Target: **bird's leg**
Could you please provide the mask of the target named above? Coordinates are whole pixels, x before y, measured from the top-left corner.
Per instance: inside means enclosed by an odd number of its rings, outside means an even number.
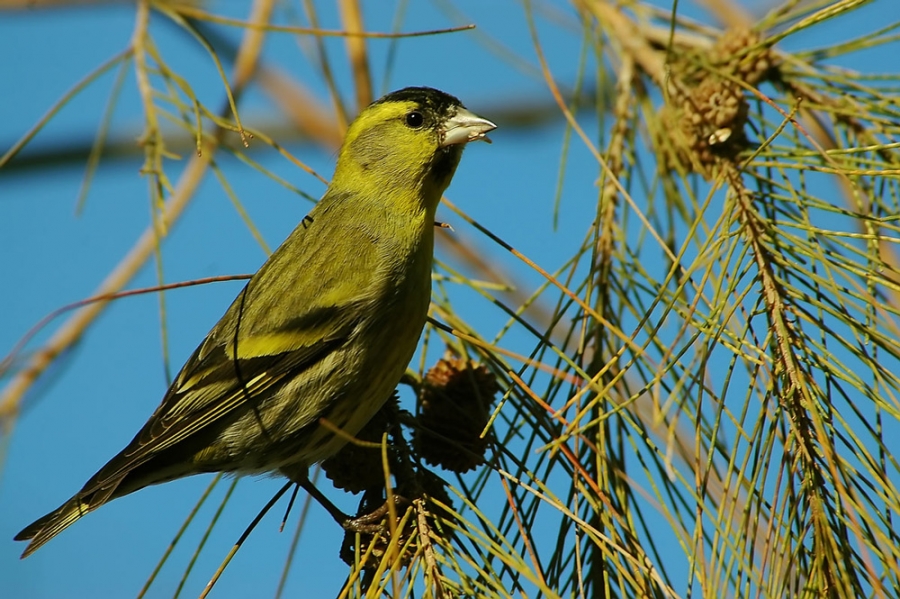
[[[309,477],[294,477],[294,482],[300,486],[324,508],[341,527],[347,531],[372,534],[378,532],[382,526],[381,521],[390,510],[390,502],[386,500],[382,505],[373,511],[362,516],[352,517],[346,514],[324,495],[308,478]],[[410,502],[403,497],[395,494],[391,496],[394,507],[402,507]]]
[[[400,495],[393,494],[390,500],[386,500],[382,505],[373,511],[361,516],[350,518],[341,523],[342,527],[349,532],[370,533],[377,532],[382,526],[381,522],[385,516],[390,512],[391,504],[398,508],[409,504],[409,501]]]
[[[298,477],[294,477],[294,481],[300,486],[326,510],[339,525],[343,526],[344,522],[351,520],[351,517],[342,511],[332,502],[311,482],[307,476]]]

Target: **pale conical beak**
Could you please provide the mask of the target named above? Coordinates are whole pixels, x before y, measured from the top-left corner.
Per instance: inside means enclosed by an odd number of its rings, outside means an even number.
[[[496,129],[496,125],[492,122],[478,116],[464,108],[459,108],[454,116],[446,120],[442,125],[440,146],[444,147],[456,144],[463,144],[472,141],[483,140],[490,143],[490,139],[486,138],[486,133]]]

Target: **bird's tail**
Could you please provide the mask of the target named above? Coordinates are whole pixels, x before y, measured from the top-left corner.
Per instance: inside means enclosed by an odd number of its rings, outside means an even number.
[[[131,445],[116,456],[91,478],[78,493],[54,511],[40,518],[25,528],[13,538],[18,541],[31,541],[20,558],[26,558],[82,517],[112,500],[134,492],[149,485],[167,481],[198,472],[188,469],[191,465],[183,460],[178,461],[179,454],[169,454],[168,461],[162,461],[152,454],[139,461],[128,461],[132,456],[128,453],[131,449]]]
[[[31,540],[21,556],[23,560],[83,516],[104,504],[110,498],[108,496],[99,502],[96,492],[92,497],[79,493],[73,497],[54,511],[40,518],[25,528],[13,538],[17,541]]]

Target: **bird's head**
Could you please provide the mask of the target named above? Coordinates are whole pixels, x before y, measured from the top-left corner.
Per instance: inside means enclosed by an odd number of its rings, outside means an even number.
[[[377,194],[396,189],[406,194],[414,193],[433,208],[449,184],[457,166],[466,143],[481,139],[489,141],[485,134],[496,128],[494,124],[468,111],[457,98],[438,90],[424,87],[410,87],[388,94],[365,108],[350,126],[339,156],[334,181]]]

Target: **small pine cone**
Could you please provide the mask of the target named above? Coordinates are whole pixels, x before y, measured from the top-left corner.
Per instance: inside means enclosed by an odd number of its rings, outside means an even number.
[[[682,118],[680,126],[690,150],[700,165],[707,169],[714,166],[720,157],[733,157],[742,149],[746,141],[744,130],[748,117],[749,108],[740,86],[732,82],[715,78],[708,78],[700,83],[682,105]]]
[[[690,100],[685,103],[685,110],[691,114],[692,123],[696,126],[704,126],[714,128],[719,128],[738,125],[742,127],[746,121],[748,108],[741,89],[738,85],[733,82],[711,78],[702,82],[693,92]]]
[[[381,456],[381,452],[378,448],[363,446],[348,442],[338,453],[322,462],[322,468],[335,487],[355,494],[371,488],[383,487],[385,482]],[[380,443],[384,433],[396,424],[399,410],[396,392],[354,438],[371,443]]]
[[[484,366],[454,356],[448,353],[427,373],[420,390],[420,413],[418,417],[420,428],[414,432],[414,447],[420,457],[430,464],[443,466],[449,470],[461,473],[472,469],[482,463],[488,440],[480,436],[488,421],[491,405],[499,387],[493,374]]]
[[[738,78],[751,85],[755,85],[767,77],[775,64],[774,56],[769,46],[761,44],[762,38],[758,33],[746,28],[738,28],[725,31],[713,47],[710,56],[711,62],[724,68]]]

